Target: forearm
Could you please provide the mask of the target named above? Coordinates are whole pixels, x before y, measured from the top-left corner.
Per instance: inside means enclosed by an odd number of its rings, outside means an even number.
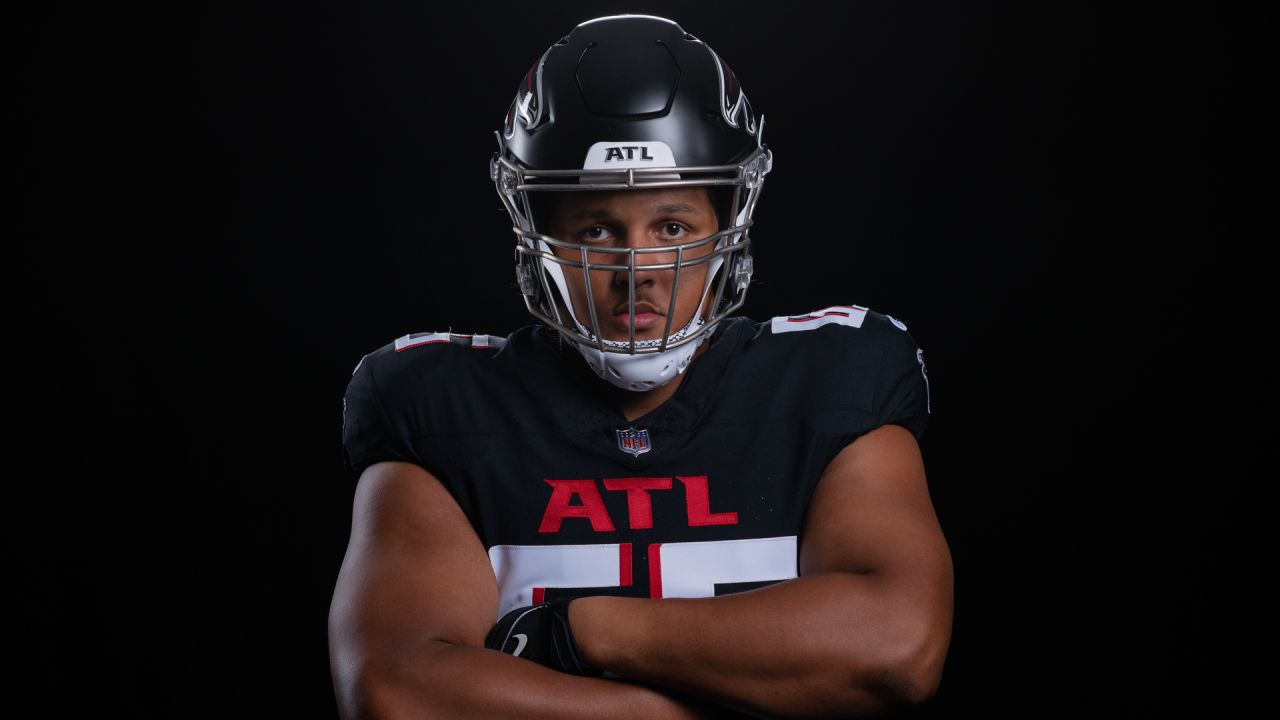
[[[661,690],[626,681],[578,677],[556,672],[531,662],[486,649],[434,642],[409,656],[366,662],[360,671],[352,672],[346,687],[338,688],[345,719],[367,718],[388,719],[428,717],[437,718],[480,718],[511,717],[548,720],[650,718],[687,720],[702,717],[691,702],[682,701]]]
[[[879,576],[821,572],[754,591],[714,598],[653,600],[609,597],[584,598],[571,604],[571,623],[586,662],[621,676],[689,692],[752,711],[781,716],[845,715],[883,712],[894,700],[914,698],[914,662],[940,645],[929,638],[929,623]]]

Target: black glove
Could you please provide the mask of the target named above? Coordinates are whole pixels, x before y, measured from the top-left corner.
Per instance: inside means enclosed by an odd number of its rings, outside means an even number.
[[[600,677],[604,672],[586,664],[573,637],[568,618],[568,606],[573,598],[548,601],[540,605],[517,608],[508,613],[497,622],[486,637],[485,647],[530,660],[559,671],[577,675]]]

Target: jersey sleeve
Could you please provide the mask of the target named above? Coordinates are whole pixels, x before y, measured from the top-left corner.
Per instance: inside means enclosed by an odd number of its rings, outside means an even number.
[[[358,474],[371,465],[382,461],[393,460],[422,464],[408,441],[405,428],[398,427],[387,413],[375,375],[375,356],[371,354],[366,356],[358,363],[348,384],[343,401],[343,453],[345,465]]]
[[[931,412],[931,401],[926,368],[922,350],[906,330],[890,328],[883,356],[874,401],[874,414],[879,424],[897,424],[907,428],[919,441],[924,434]]]

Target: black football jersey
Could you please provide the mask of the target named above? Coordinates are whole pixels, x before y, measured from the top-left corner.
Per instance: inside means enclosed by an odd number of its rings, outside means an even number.
[[[616,390],[592,373],[579,353],[543,326],[529,325],[506,337],[431,333],[409,334],[365,356],[356,367],[344,398],[344,448],[347,465],[358,473],[373,463],[389,459],[417,463],[440,479],[466,515],[487,550],[500,587],[500,614],[554,597],[611,594],[647,597],[704,597],[755,588],[797,576],[797,547],[806,509],[820,475],[835,455],[858,436],[886,423],[899,423],[920,439],[932,408],[923,354],[900,320],[857,306],[837,306],[812,313],[757,322],[740,316],[723,320],[671,399],[648,414],[630,421],[609,401]]]

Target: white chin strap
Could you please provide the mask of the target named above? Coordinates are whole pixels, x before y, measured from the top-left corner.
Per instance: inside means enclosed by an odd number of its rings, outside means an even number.
[[[710,331],[694,341],[661,352],[638,354],[610,352],[602,352],[598,347],[575,343],[589,366],[602,378],[623,389],[639,392],[650,390],[664,385],[687,369],[697,348],[709,335]],[[669,338],[670,343],[680,339],[705,324],[699,313],[680,331]],[[628,348],[629,344],[625,342],[603,340],[606,347]],[[660,345],[662,340],[636,341],[637,348]]]
[[[714,325],[696,340],[661,352],[631,354],[629,342],[603,339],[603,346],[624,352],[601,351],[597,345],[574,342],[590,368],[601,378],[622,389],[638,392],[648,391],[665,385],[688,368],[698,347],[714,332]],[[680,340],[705,324],[701,314],[712,282],[723,262],[723,256],[716,256],[710,263],[699,305],[690,321],[682,328],[667,339],[669,343]],[[560,264],[543,259],[543,265],[553,279],[578,330],[593,343],[597,342],[596,336],[577,319]],[[635,341],[636,349],[659,347],[662,343],[661,339]],[[726,242],[723,237],[717,244],[717,250]],[[550,252],[545,242],[539,241],[545,251]]]

